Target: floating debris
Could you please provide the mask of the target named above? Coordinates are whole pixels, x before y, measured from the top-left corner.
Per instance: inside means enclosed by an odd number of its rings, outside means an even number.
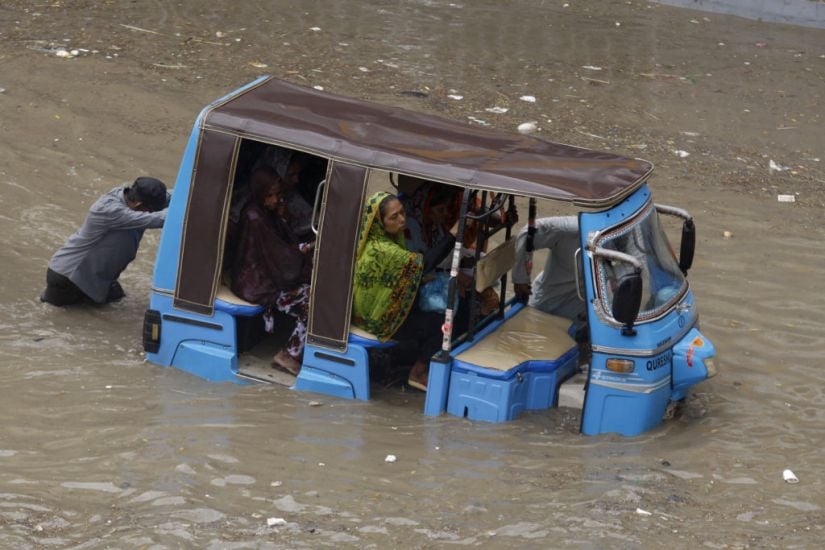
[[[321,28],[316,26],[317,27],[312,27],[308,30],[310,30],[314,32],[320,32],[322,30]]]
[[[255,68],[267,68],[268,66],[267,64],[257,61],[252,61],[247,64]]]
[[[726,231],[723,232],[723,237],[726,238],[731,238],[732,236],[732,232],[726,230]]]
[[[783,472],[783,478],[785,482],[791,484],[795,484],[799,482],[799,480],[795,475],[790,469],[785,469]]]
[[[535,103],[537,101],[536,100],[535,96],[529,95],[524,95],[519,98],[519,99],[523,101],[531,103]]]
[[[314,85],[313,88],[314,89],[319,91],[323,91],[324,90],[323,86],[318,85]]]
[[[581,134],[582,135],[590,137],[601,140],[605,140],[608,139],[604,137],[599,135],[587,132],[577,129],[575,129],[576,132]]]
[[[637,514],[644,516],[651,516],[652,514],[652,512],[647,511],[640,508],[637,508],[636,511]]]
[[[785,166],[778,164],[773,160],[769,160],[769,172],[772,173],[775,171],[778,172],[785,171],[791,169],[787,166]]]
[[[795,195],[784,194],[781,194],[777,195],[777,201],[779,202],[794,203],[795,201]],[[787,472],[791,470],[786,470],[786,472]]]
[[[520,124],[517,128],[518,132],[525,134],[529,134],[534,132],[538,129],[536,121],[530,121],[526,122]]]
[[[361,66],[357,68],[359,69],[358,70],[362,72],[370,72],[370,71],[367,67]]]
[[[311,401],[307,404],[311,407],[318,407],[322,405],[322,403],[318,401]]]
[[[271,527],[278,526],[282,526],[287,524],[286,520],[283,518],[273,517],[271,517],[267,519],[267,526]]]
[[[411,90],[405,90],[398,93],[401,94],[399,95],[411,97],[424,98],[428,97],[429,94],[426,92]]]
[[[55,56],[62,58],[70,58],[74,56],[67,50],[62,48],[55,51]]]
[[[385,462],[389,463],[393,463],[397,461],[397,457],[396,456],[392,454],[388,454],[385,458]]]
[[[602,69],[602,67],[590,65],[586,65],[581,67],[584,69],[595,71],[601,71]]]
[[[449,94],[447,97],[454,100],[462,100],[464,96],[455,94]]]
[[[689,152],[682,150],[673,150],[673,153],[677,156],[681,158],[685,158],[689,156],[690,154]]]
[[[185,65],[179,64],[170,64],[152,63],[152,66],[155,66],[160,68],[171,69],[180,69],[189,68]]]
[[[469,114],[467,118],[471,121],[484,126],[489,126],[490,124],[486,121],[470,115]]]
[[[500,107],[496,106],[491,108],[486,108],[485,111],[492,113],[498,114],[502,114],[507,112],[509,108]]]

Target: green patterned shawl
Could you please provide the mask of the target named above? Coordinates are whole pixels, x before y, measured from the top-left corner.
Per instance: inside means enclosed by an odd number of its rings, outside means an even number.
[[[356,259],[354,283],[353,324],[371,333],[383,341],[390,339],[405,320],[414,304],[423,270],[423,255],[410,252],[405,248],[403,232],[392,238],[384,230],[378,210],[380,202],[390,195],[384,192],[378,192],[371,196],[365,205],[360,229]]]

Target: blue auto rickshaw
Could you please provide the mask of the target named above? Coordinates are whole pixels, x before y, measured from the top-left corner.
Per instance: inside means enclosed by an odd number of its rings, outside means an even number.
[[[443,349],[432,358],[424,408],[425,415],[447,414],[497,423],[514,419],[524,411],[556,407],[561,385],[582,378],[582,433],[636,435],[657,426],[697,383],[715,374],[713,345],[699,330],[699,316],[687,277],[695,250],[695,225],[689,213],[653,202],[648,184],[653,167],[646,161],[549,142],[534,136],[507,133],[332,94],[264,76],[205,107],[197,118],[185,151],[157,253],[150,302],[145,316],[143,340],[148,360],[218,382],[278,381],[266,367],[246,360],[268,340],[262,329],[263,306],[241,300],[230,291],[225,266],[232,247],[232,212],[255,158],[267,147],[283,147],[312,158],[312,173],[303,190],[313,205],[313,231],[317,234],[307,339],[300,375],[285,382],[296,390],[362,400],[370,399],[370,349],[394,345],[350,326],[355,246],[368,183],[381,174],[410,176],[463,188],[459,242],[469,219],[479,224],[478,243],[500,241],[475,257],[474,283],[478,290],[496,286],[500,307],[485,317],[473,306],[469,328],[464,334],[452,334],[459,255],[454,255],[444,322]],[[570,320],[531,307],[508,293],[508,275],[513,267],[517,199],[528,203],[527,248],[539,203],[561,203],[578,208],[580,246],[575,256],[581,300],[586,304],[586,345],[575,342]],[[673,252],[662,224],[663,216],[682,220],[680,254]],[[581,364],[582,351],[590,356],[584,370]],[[527,336],[533,344],[513,346]]]

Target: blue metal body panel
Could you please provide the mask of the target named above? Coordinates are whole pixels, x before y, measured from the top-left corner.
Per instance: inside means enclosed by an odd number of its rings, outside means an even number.
[[[576,372],[578,362],[578,350],[575,344],[560,357],[546,360],[527,361],[504,371],[484,368],[456,358],[502,326],[506,321],[519,313],[525,306],[521,303],[515,303],[505,313],[503,319],[493,321],[476,335],[472,341],[464,343],[452,350],[449,368],[434,361],[430,365],[430,372],[428,384],[428,398],[425,402],[425,414],[436,415],[444,410],[453,415],[491,422],[502,422],[514,419],[524,410],[540,410],[549,408],[556,405],[558,385]],[[429,395],[431,391],[436,392],[431,400]]]
[[[672,383],[673,391],[671,399],[675,401],[685,398],[690,387],[710,376],[706,363],[707,359],[716,356],[716,350],[712,343],[695,328],[689,331],[687,335],[674,346],[673,353],[673,366]]]
[[[339,352],[309,344],[305,345],[303,365],[293,389],[330,395],[350,399],[369,400],[370,396],[369,367],[369,360],[367,350],[371,343],[379,344],[379,342],[350,335],[350,342],[345,352]],[[353,338],[357,338],[360,343],[354,343]]]
[[[234,316],[216,309],[212,317],[173,309],[171,296],[153,291],[150,300],[150,308],[161,313],[161,326],[160,349],[155,353],[147,353],[147,359],[154,363],[165,366],[172,366],[211,381],[229,381],[241,383],[246,382],[237,376],[236,320]]]
[[[686,388],[708,377],[706,371],[701,375],[682,376],[678,391],[674,391],[674,346],[691,332],[698,319],[692,290],[688,289],[678,308],[673,308],[660,317],[634,326],[636,334],[632,336],[623,335],[620,326],[608,323],[596,309],[593,265],[585,256],[583,264],[591,341],[594,348],[582,418],[582,432],[589,435],[614,432],[629,436],[638,434],[657,426],[663,419],[669,402],[683,398]],[[591,232],[602,231],[628,219],[650,200],[650,193],[646,184],[614,208],[603,212],[580,214],[581,244],[584,251]],[[627,373],[618,373],[606,369],[606,361],[610,358],[628,359],[635,361],[635,370]]]

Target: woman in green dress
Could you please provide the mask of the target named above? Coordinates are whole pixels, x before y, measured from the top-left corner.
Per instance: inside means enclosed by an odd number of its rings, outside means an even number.
[[[457,223],[424,254],[408,251],[405,246],[404,233],[406,215],[402,203],[393,194],[378,192],[371,196],[365,204],[357,250],[354,285],[353,324],[373,334],[381,341],[392,339],[398,343],[392,348],[392,362],[399,364],[412,364],[407,383],[412,387],[426,391],[429,359],[441,347],[443,314],[422,311],[415,306],[422,277],[432,271],[454,248]]]

